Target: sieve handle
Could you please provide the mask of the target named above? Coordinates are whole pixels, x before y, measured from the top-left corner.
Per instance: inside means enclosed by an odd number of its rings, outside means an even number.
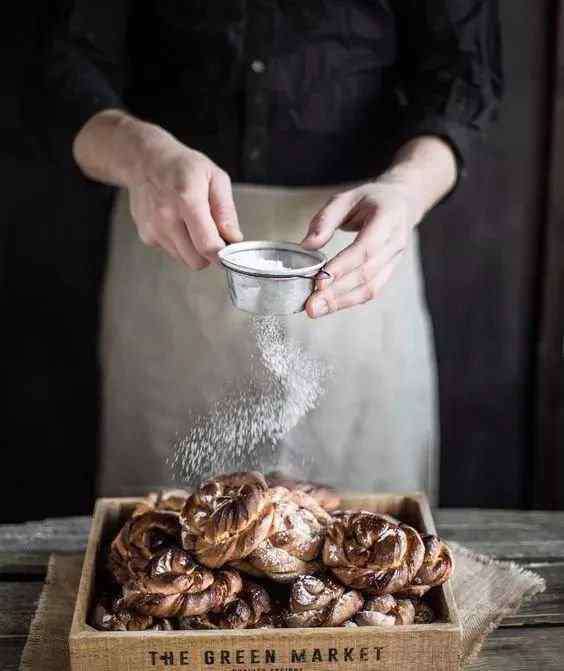
[[[324,269],[320,269],[315,276],[308,276],[296,275],[293,277],[298,277],[306,279],[323,280],[331,279],[332,277],[331,273],[330,273]]]
[[[332,277],[331,273],[330,273],[324,269],[320,269],[316,277],[316,279],[327,280],[327,279],[331,279]],[[322,277],[318,276],[322,275]]]

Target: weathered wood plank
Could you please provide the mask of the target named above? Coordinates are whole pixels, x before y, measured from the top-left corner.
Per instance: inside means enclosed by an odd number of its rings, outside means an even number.
[[[37,606],[43,585],[40,583],[15,583],[0,583],[0,636],[26,636],[28,631]]]
[[[544,527],[555,525],[561,528],[564,526],[564,511],[517,510],[488,509],[472,508],[438,508],[434,510],[435,520],[450,525],[464,526],[469,525],[479,527],[502,523],[509,525],[532,524]]]
[[[20,553],[0,552],[0,582],[3,576],[10,575],[18,575],[35,576],[39,580],[46,575],[50,553]]]
[[[75,552],[84,549],[90,525],[90,517],[70,517],[72,518],[49,519],[21,524],[5,525],[0,526],[0,552],[11,552],[15,553],[28,552]]]
[[[544,624],[560,624],[564,626],[564,562],[558,563],[546,563],[542,564],[534,563],[524,564],[523,566],[536,572],[544,578],[547,586],[545,592],[537,595],[532,599],[523,603],[518,613],[507,618],[502,622],[503,626],[539,625]],[[564,628],[562,634],[564,638]]]
[[[435,517],[439,533],[446,539],[454,540],[484,554],[490,554],[502,559],[543,560],[564,560],[564,512],[510,511],[475,510],[461,509],[459,510],[436,510]]]
[[[492,633],[485,642],[478,659],[474,663],[467,667],[467,671],[561,671],[564,667],[564,628],[558,627],[546,628],[514,628],[500,629]]]

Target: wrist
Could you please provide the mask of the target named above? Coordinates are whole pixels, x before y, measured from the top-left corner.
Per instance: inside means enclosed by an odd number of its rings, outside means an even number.
[[[116,168],[119,172],[120,185],[129,187],[147,180],[147,168],[155,152],[155,146],[162,142],[163,136],[168,134],[161,128],[153,124],[139,120],[129,115],[125,115],[117,119],[113,131],[113,142]]]
[[[384,174],[383,178],[402,185],[409,196],[417,214],[418,220],[422,219],[428,211],[450,192],[456,184],[458,170],[456,158],[452,149],[448,143],[436,136],[421,136],[410,141],[403,145],[397,153],[391,166]]]
[[[129,186],[134,183],[139,183],[145,179],[145,164],[149,146],[155,143],[156,137],[166,133],[158,127],[140,120],[120,110],[105,110],[93,116],[80,130],[73,143],[73,155],[78,165],[88,177],[117,186]]]
[[[429,203],[423,187],[420,172],[417,166],[413,165],[408,162],[402,162],[393,165],[377,179],[376,183],[392,185],[400,192],[402,197],[409,205],[413,226],[417,225],[423,218],[429,209]]]

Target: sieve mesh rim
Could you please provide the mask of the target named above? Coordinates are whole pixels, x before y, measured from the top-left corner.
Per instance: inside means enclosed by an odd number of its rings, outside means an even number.
[[[230,271],[247,275],[276,279],[287,279],[308,276],[312,277],[320,271],[327,262],[326,255],[317,250],[307,250],[296,243],[284,241],[247,241],[231,244],[219,251],[218,256],[222,265]],[[234,261],[229,257],[239,252],[246,251],[259,251],[264,249],[295,252],[311,258],[316,263],[298,268],[278,269],[271,271],[250,266]]]

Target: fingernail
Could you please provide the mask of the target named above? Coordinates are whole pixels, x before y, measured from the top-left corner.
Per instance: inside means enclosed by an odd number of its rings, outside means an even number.
[[[327,301],[323,298],[318,297],[313,300],[312,305],[312,313],[315,318],[323,316],[329,312],[329,307]]]
[[[320,291],[330,286],[332,283],[334,279],[332,276],[328,276],[330,277],[323,277],[316,280],[315,285],[315,289],[316,291]]]
[[[230,242],[238,242],[242,240],[244,236],[239,228],[233,225],[229,225],[225,227],[225,237],[229,239]]]

